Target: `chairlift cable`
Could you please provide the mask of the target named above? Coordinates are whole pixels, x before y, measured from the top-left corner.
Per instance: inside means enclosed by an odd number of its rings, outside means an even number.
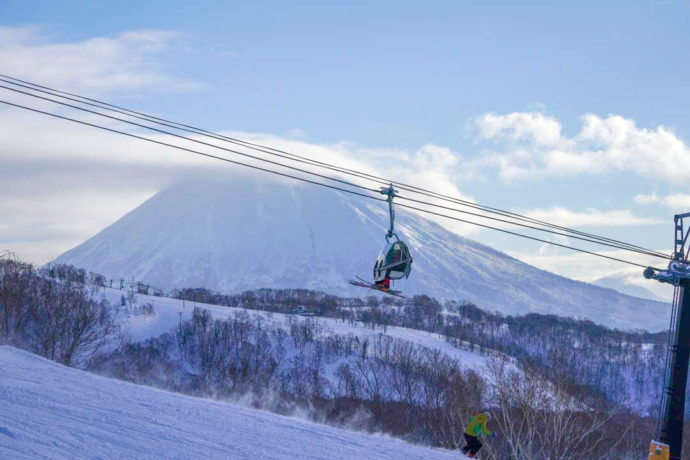
[[[330,180],[351,186],[374,192],[378,190],[362,186],[354,183],[331,177],[274,161],[212,144],[206,142],[180,135],[156,128],[95,111],[56,100],[0,85],[0,88],[16,92],[36,98],[76,109],[82,111],[150,130],[185,140],[226,151],[235,154],[294,170],[317,176],[324,179]]]
[[[344,192],[384,202],[387,200],[340,187],[322,183],[301,177],[249,164],[207,153],[149,138],[84,121],[30,107],[25,106],[4,100],[0,100],[1,103],[18,108],[64,120],[118,134],[137,139],[180,150],[206,157],[242,166],[288,178],[294,179]]]
[[[351,182],[295,167],[271,160],[219,146],[153,127],[74,105],[1,85],[0,88],[75,109],[157,132],[222,150],[228,152],[308,174],[350,186],[373,192],[378,190],[362,186]],[[416,203],[461,213],[477,217],[548,233],[572,238],[583,241],[665,259],[669,260],[669,257],[652,251],[630,247],[626,244],[618,244],[608,243],[601,240],[563,233],[555,231],[476,213],[403,196],[399,196],[400,199],[411,201]]]
[[[481,205],[414,186],[386,179],[370,174],[333,165],[270,147],[214,133],[203,129],[153,116],[101,101],[37,84],[5,75],[0,73],[0,77],[17,81],[0,80],[10,84],[68,99],[80,103],[123,114],[150,122],[232,143],[273,155],[277,155],[285,159],[287,154],[291,160],[309,164],[385,184],[394,183],[401,189],[474,208],[487,212],[501,215],[507,217],[553,228],[589,238],[611,243],[640,251],[635,251],[651,255],[655,254],[659,257],[670,258],[665,254],[639,246],[613,239],[592,234],[542,221],[526,216],[492,207]],[[61,94],[83,99],[79,100],[71,97],[61,96]],[[16,82],[21,82],[35,87],[26,86]]]
[[[0,99],[0,103],[17,108],[87,126],[168,147],[241,166],[313,184],[386,203],[387,200],[359,192],[285,173],[237,161],[207,153],[149,138],[88,122],[26,106]],[[547,240],[467,220],[404,204],[398,203],[398,206],[429,214],[438,216],[520,237],[580,252],[607,259],[640,267],[647,268],[647,266],[626,260]]]

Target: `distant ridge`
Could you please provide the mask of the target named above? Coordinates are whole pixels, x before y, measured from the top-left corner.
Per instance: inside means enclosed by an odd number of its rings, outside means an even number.
[[[627,282],[624,276],[620,276],[612,275],[614,276],[609,276],[598,279],[591,283],[602,287],[613,289],[619,292],[637,297],[653,300],[662,301],[664,300],[650,290],[646,289],[643,287],[631,284]]]

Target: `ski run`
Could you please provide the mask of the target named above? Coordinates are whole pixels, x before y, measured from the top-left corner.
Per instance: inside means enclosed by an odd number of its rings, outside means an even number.
[[[354,432],[212,400],[191,397],[103,377],[60,365],[18,349],[2,346],[0,353],[0,459],[152,458],[191,459],[195,458],[316,459],[456,459],[460,457],[457,452],[421,447],[383,436]]]

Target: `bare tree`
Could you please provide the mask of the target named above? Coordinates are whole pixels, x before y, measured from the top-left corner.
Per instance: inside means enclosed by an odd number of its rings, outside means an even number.
[[[30,330],[31,341],[41,355],[67,365],[72,364],[75,358],[86,359],[103,346],[113,330],[113,321],[106,303],[95,298],[94,293],[83,286],[70,283],[44,282],[41,291],[41,302],[31,306],[32,326]]]
[[[45,278],[34,271],[31,265],[19,262],[10,255],[2,255],[0,259],[0,340],[10,344],[26,348],[50,359],[69,365],[77,359],[89,359],[105,342],[114,328],[108,305],[96,299],[94,291],[89,291],[84,284],[79,282],[79,275],[83,272],[68,266],[63,266],[65,275],[55,280]],[[78,281],[70,281],[74,277]]]
[[[612,414],[590,404],[595,402],[585,393],[575,391],[564,376],[553,373],[546,375],[536,368],[523,365],[519,367],[514,363],[504,358],[491,358],[488,365],[492,397],[492,415],[499,427],[500,439],[487,445],[487,452],[492,458],[534,459],[582,459],[601,458],[615,451],[618,443],[603,443],[607,438],[604,428],[612,418]]]
[[[17,260],[13,253],[6,251],[0,254],[0,339],[6,343],[15,344],[22,340],[23,334],[28,317],[28,305],[35,304],[38,300],[37,278],[34,273],[31,265],[23,263]]]

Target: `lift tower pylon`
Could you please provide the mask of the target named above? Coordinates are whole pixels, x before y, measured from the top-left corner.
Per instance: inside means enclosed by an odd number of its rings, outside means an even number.
[[[659,270],[649,267],[643,272],[645,277],[674,285],[674,294],[667,350],[665,376],[655,438],[650,445],[649,460],[681,459],[686,389],[690,356],[690,289],[690,267],[686,245],[690,231],[684,230],[683,219],[690,217],[690,213],[674,215],[675,233],[675,246],[673,256],[667,270]]]

